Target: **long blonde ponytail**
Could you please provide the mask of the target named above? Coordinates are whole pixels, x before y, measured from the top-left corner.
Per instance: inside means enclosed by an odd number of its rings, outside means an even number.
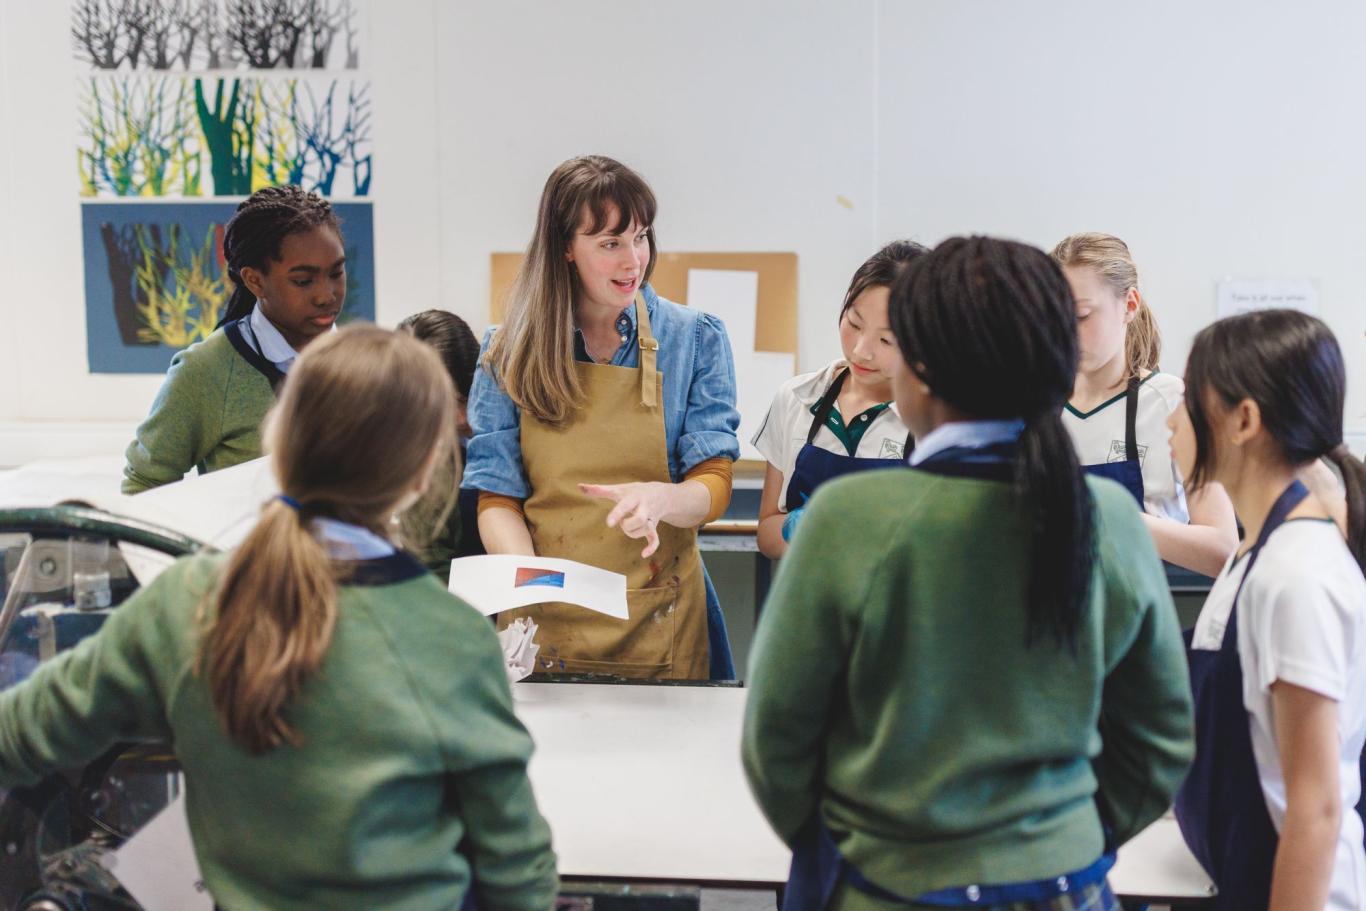
[[[411,337],[370,326],[353,326],[313,341],[291,370],[266,425],[266,440],[284,496],[267,504],[257,525],[230,557],[211,603],[203,612],[196,669],[206,680],[213,704],[230,739],[254,755],[298,740],[286,711],[325,659],[338,619],[338,590],[345,564],[335,563],[311,529],[313,518],[331,517],[387,535],[394,510],[414,490],[432,458],[441,458],[454,440],[454,392],[451,380],[433,349]]]

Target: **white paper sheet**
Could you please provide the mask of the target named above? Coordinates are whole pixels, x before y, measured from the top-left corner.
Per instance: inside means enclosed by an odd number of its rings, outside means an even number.
[[[510,555],[488,555],[452,560],[448,589],[488,617],[508,609],[544,602],[567,602],[623,620],[628,618],[625,576],[570,560]]]
[[[714,315],[723,321],[737,362],[756,349],[757,290],[758,274],[752,271],[690,269],[688,273],[687,303],[689,307]]]
[[[191,476],[179,482],[152,489],[115,504],[103,505],[109,511],[156,521],[158,516],[171,517],[176,524],[169,526],[184,534],[222,549],[228,549],[240,543],[256,524],[262,505],[279,492],[279,486],[273,475],[270,458],[265,457],[200,476]]]
[[[1312,281],[1307,279],[1277,280],[1244,280],[1224,279],[1218,283],[1216,312],[1219,319],[1255,310],[1282,308],[1296,309],[1317,316],[1320,312],[1318,289]]]
[[[184,791],[123,845],[105,859],[106,865],[138,903],[147,911],[213,911],[214,902],[203,883],[195,855],[184,805]]]
[[[742,358],[738,351],[735,360],[737,388],[737,405],[741,416],[739,436],[742,459],[763,460],[762,456],[751,442],[765,420],[778,387],[795,374],[795,356],[789,353],[753,352]]]

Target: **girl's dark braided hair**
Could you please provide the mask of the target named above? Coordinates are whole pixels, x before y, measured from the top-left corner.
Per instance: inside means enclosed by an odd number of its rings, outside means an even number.
[[[891,322],[905,361],[938,398],[962,412],[983,419],[1024,419],[1013,480],[1032,518],[1031,571],[1028,593],[1027,641],[1034,642],[1042,633],[1071,648],[1087,605],[1095,551],[1093,505],[1073,445],[1061,421],[1061,412],[1073,388],[1078,357],[1074,300],[1061,269],[1044,252],[1024,244],[982,237],[952,238],[910,263],[893,287],[889,307]]]
[[[217,326],[242,318],[251,312],[257,300],[242,279],[241,270],[247,267],[265,271],[270,260],[278,260],[284,239],[291,234],[308,231],[321,225],[327,225],[340,233],[340,223],[329,202],[317,193],[307,192],[295,184],[259,189],[240,204],[226,227],[223,248],[228,274],[235,286],[225,312]]]

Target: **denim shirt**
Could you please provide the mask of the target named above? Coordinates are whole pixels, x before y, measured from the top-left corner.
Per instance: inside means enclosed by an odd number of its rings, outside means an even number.
[[[687,471],[703,461],[721,456],[736,460],[739,456],[736,382],[731,348],[722,322],[716,317],[661,299],[647,283],[642,290],[654,337],[659,343],[656,364],[662,374],[665,433],[671,479],[679,483]],[[520,411],[487,370],[483,359],[496,326],[489,329],[484,337],[468,403],[468,420],[472,429],[462,487],[525,499],[530,492],[523,467],[520,445]],[[617,327],[624,340],[609,362],[613,367],[639,367],[639,348],[634,302],[618,317]]]

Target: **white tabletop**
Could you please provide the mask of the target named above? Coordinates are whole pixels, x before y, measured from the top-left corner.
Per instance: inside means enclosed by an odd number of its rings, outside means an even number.
[[[550,824],[562,876],[748,884],[777,884],[786,881],[790,854],[769,828],[750,795],[740,762],[740,731],[746,692],[740,688],[521,683],[514,685],[515,708],[537,743],[529,771],[541,810]],[[1174,821],[1164,817],[1123,848],[1109,878],[1114,891],[1127,897],[1195,900],[1210,895],[1210,881],[1186,849]]]

